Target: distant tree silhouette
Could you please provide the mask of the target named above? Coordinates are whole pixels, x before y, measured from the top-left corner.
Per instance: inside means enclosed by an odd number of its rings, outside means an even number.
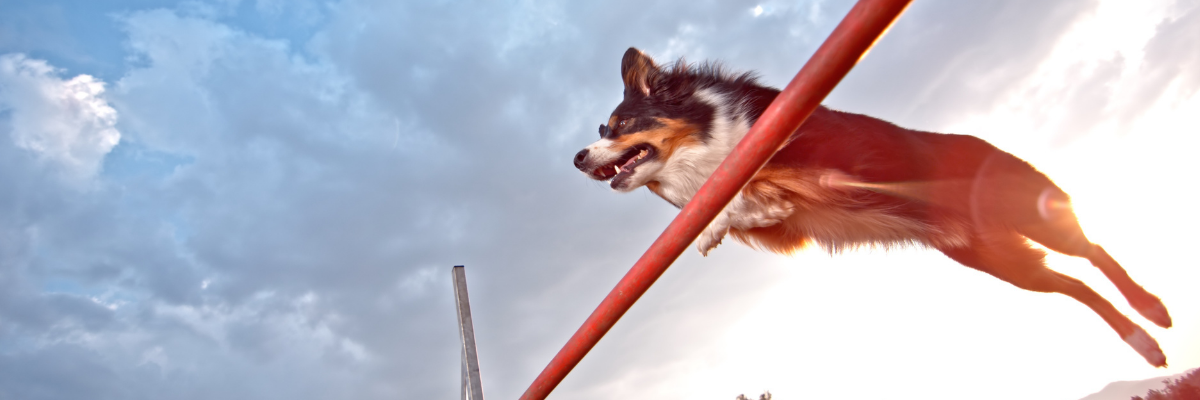
[[[1141,396],[1133,396],[1130,400],[1200,400],[1200,367],[1173,381],[1167,379],[1163,381],[1167,386],[1160,390],[1150,390],[1145,397]]]
[[[760,394],[759,400],[771,400],[771,395],[769,391],[768,391],[761,395]],[[735,400],[751,400],[744,395],[745,394],[740,394]]]

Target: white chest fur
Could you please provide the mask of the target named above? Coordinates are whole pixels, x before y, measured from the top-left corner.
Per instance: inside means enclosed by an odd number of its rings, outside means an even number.
[[[703,144],[696,146],[687,146],[677,149],[666,162],[657,179],[660,184],[659,194],[666,200],[679,208],[686,204],[730,153],[750,129],[749,119],[740,105],[730,103],[729,96],[710,88],[699,90],[695,96],[714,108],[713,118],[708,138]]]

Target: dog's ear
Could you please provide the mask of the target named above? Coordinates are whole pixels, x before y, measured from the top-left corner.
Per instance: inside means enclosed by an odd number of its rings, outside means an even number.
[[[656,74],[658,73],[658,68],[655,64],[653,59],[636,48],[631,47],[624,54],[621,65],[621,72],[625,86],[626,96],[635,93],[639,93],[644,96],[648,96]]]

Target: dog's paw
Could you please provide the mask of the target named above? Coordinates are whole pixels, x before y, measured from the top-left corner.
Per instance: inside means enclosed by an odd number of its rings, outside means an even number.
[[[729,228],[717,229],[713,226],[710,226],[703,231],[697,239],[697,248],[702,255],[706,257],[709,251],[715,248],[720,244],[728,229]]]
[[[1167,310],[1159,298],[1143,290],[1142,294],[1130,296],[1130,303],[1135,309],[1140,314],[1148,320],[1163,328],[1170,328],[1172,325],[1172,320]]]
[[[1157,342],[1151,337],[1141,327],[1134,325],[1135,330],[1122,339],[1126,342],[1138,352],[1147,362],[1156,367],[1167,367],[1166,359]]]

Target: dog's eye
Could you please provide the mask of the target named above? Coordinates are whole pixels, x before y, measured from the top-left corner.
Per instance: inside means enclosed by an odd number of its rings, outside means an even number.
[[[625,120],[621,120],[618,124],[618,128],[621,129],[625,128],[627,124],[628,120],[627,119]]]

